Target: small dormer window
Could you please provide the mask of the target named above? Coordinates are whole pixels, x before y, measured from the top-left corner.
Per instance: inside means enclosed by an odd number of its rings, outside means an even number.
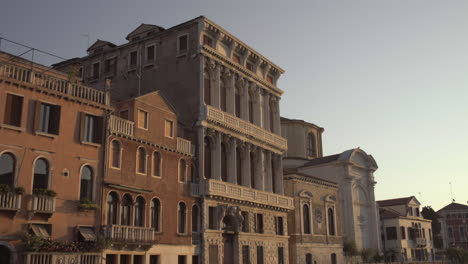
[[[153,62],[155,60],[156,56],[156,51],[155,46],[153,43],[152,45],[148,45],[146,48],[146,62],[149,63]]]
[[[92,69],[92,79],[97,79],[99,78],[100,68],[100,63],[98,62],[94,63],[93,62]]]
[[[203,44],[210,47],[213,47],[213,43],[212,38],[206,35],[203,35]]]
[[[419,208],[415,208],[415,216],[418,217],[420,216]]]
[[[178,37],[177,46],[178,55],[182,55],[187,53],[188,51],[188,34],[185,34]]]

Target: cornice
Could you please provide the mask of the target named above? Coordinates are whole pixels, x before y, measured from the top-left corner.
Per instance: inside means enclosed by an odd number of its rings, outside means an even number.
[[[192,157],[192,155],[184,152],[182,152],[167,146],[161,145],[145,140],[119,133],[115,132],[116,131],[111,131],[110,134],[110,136],[116,136],[120,138],[127,139],[138,143],[157,148],[163,150],[176,153],[183,156]]]
[[[296,180],[308,182],[317,184],[333,188],[337,189],[338,188],[338,184],[335,184],[329,183],[325,181],[321,181],[317,179],[314,179],[303,176],[292,174],[294,175],[287,175],[283,176],[283,179],[286,180]]]

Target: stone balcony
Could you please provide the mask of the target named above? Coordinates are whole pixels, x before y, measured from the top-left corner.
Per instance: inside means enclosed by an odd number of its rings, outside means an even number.
[[[108,226],[103,226],[104,236],[108,239],[112,240],[113,242],[133,244],[155,244],[157,239],[156,240],[157,233],[154,228],[142,227],[133,226],[115,225],[110,225]]]
[[[287,150],[287,140],[279,135],[270,132],[256,125],[237,117],[233,115],[211,106],[207,105],[206,108],[206,118],[208,122],[211,122],[235,131],[242,134],[247,135],[257,140],[267,144],[273,147],[282,151]]]
[[[211,179],[202,181],[199,185],[193,184],[192,189],[192,195],[197,196],[210,195],[214,196],[218,196],[261,204],[272,206],[279,207],[290,210],[294,208],[293,199],[289,197],[282,195],[269,192],[262,191],[251,188],[230,183]]]
[[[48,74],[38,70],[37,71],[2,61],[0,63],[0,78],[5,78],[23,83],[27,83],[34,86],[50,91],[64,97],[82,99],[104,105],[109,105],[110,101],[109,95],[102,91],[89,87],[83,85],[77,82],[72,82],[66,79],[62,79],[52,75],[53,74]]]
[[[101,264],[101,257],[100,253],[69,253],[47,252],[27,252],[24,257],[25,261],[25,264],[48,264],[63,263],[86,264]]]
[[[35,213],[40,213],[53,214],[55,211],[55,197],[41,196],[37,195],[33,195],[32,200],[32,206],[31,210]]]
[[[134,137],[134,130],[135,126],[134,122],[126,119],[121,118],[117,116],[111,115],[109,119],[109,128],[111,132],[125,137]],[[193,155],[193,153],[191,141],[183,139],[184,138],[177,137],[176,148],[179,152],[190,155]]]
[[[426,238],[416,238],[415,241],[416,245],[420,247],[425,247],[427,243],[427,242]]]
[[[8,193],[0,194],[0,210],[6,210],[17,211],[20,209],[21,205],[21,201],[22,195],[17,194],[8,192],[10,193]]]

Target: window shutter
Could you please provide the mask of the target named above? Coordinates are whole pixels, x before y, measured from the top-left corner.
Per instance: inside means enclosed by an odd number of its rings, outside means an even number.
[[[103,117],[96,116],[95,119],[96,122],[95,127],[94,133],[95,133],[94,137],[95,139],[95,143],[97,143],[101,144],[102,142],[103,137],[104,119]]]
[[[40,116],[41,103],[40,101],[36,101],[35,103],[35,107],[34,124],[34,131],[38,131],[39,130]]]
[[[57,135],[59,134],[60,122],[61,107],[57,105],[56,105],[52,107],[53,110],[51,111],[50,132]]]
[[[85,130],[86,114],[83,112],[81,112],[79,113],[80,117],[80,142],[83,142],[85,139]]]
[[[11,124],[11,114],[13,110],[12,107],[13,96],[9,94],[7,94],[6,99],[6,103],[4,117],[3,123],[7,124]]]

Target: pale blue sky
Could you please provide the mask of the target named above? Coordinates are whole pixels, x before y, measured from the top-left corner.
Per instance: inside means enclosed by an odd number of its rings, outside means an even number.
[[[89,34],[92,42],[98,38],[121,44],[125,42],[125,36],[141,23],[156,24],[167,28],[204,14],[287,71],[278,84],[285,92],[281,102],[282,116],[309,121],[325,128],[323,140],[325,155],[332,154],[358,146],[374,156],[378,164],[376,194],[377,200],[414,195],[424,204],[438,209],[450,202],[450,181],[453,186],[453,195],[457,202],[466,203],[468,199],[468,0],[403,0],[241,1],[173,1],[83,0],[77,1],[57,0],[3,1],[0,11],[0,33],[4,37],[68,58],[85,55],[87,40],[79,34]],[[35,57],[46,63],[57,62],[45,57]],[[12,48],[2,42],[2,50]]]

